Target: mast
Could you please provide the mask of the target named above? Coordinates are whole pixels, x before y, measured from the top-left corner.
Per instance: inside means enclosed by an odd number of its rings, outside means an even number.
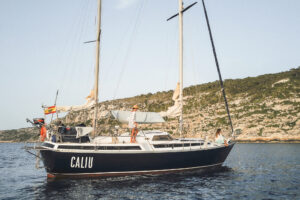
[[[101,26],[101,0],[98,0],[98,6],[97,25],[97,31],[96,50],[96,56],[95,71],[95,75],[94,94],[95,105],[94,109],[93,126],[93,137],[95,137],[97,126],[96,120],[97,114],[98,93],[99,75],[100,56],[100,44]]]
[[[177,16],[179,17],[179,78],[180,92],[179,96],[180,106],[179,128],[180,137],[182,137],[183,127],[183,13],[187,10],[189,9],[197,3],[196,1],[185,8],[183,8],[183,5],[182,0],[180,0],[178,1],[179,5],[179,12],[176,14],[168,18],[167,21],[171,20],[172,19]]]
[[[182,137],[183,125],[183,14],[182,9],[183,11],[183,5],[182,0],[179,0],[179,76],[180,90],[180,94],[179,98],[180,102],[180,112],[179,125],[179,129],[180,137]]]

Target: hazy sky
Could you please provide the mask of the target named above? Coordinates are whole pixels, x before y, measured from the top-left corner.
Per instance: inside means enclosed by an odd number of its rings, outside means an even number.
[[[0,83],[1,99],[0,130],[19,128],[29,126],[25,121],[26,117],[30,118],[43,116],[41,104],[53,105],[56,91],[59,88],[58,105],[74,105],[83,104],[93,85],[94,78],[95,44],[84,44],[84,41],[95,40],[97,0],[28,0],[24,1],[10,0],[0,0]],[[177,17],[167,23],[166,19],[177,12],[178,0],[103,0],[100,71],[99,96],[100,101],[126,97],[166,90],[174,89],[178,80],[178,24]],[[300,0],[206,0],[207,7],[221,69],[224,79],[235,78],[240,78],[284,71],[300,66]],[[184,14],[184,86],[193,85],[218,80],[201,2],[196,5]],[[185,6],[189,5],[194,0],[185,0]]]

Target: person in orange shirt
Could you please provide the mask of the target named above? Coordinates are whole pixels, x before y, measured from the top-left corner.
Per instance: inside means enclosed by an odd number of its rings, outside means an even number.
[[[40,140],[43,142],[45,139],[47,135],[47,131],[44,123],[42,126],[41,124],[40,131]]]

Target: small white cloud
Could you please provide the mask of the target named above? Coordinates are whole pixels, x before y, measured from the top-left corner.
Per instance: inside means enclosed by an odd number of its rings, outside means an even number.
[[[116,8],[120,10],[123,9],[127,8],[131,6],[136,2],[139,0],[118,0],[118,2]]]

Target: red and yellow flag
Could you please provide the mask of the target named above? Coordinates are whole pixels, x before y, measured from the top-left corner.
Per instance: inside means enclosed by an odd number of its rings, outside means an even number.
[[[44,110],[44,113],[45,115],[49,114],[56,113],[56,106],[53,106],[49,107]]]

